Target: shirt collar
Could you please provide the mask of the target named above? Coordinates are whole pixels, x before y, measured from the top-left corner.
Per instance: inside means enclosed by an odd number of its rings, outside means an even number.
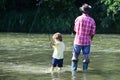
[[[84,13],[81,15],[85,16],[89,16],[90,15]]]

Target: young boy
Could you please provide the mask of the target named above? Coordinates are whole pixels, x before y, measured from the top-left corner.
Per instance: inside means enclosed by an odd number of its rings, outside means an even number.
[[[64,43],[62,41],[62,34],[60,33],[55,33],[52,38],[53,38],[53,41],[55,41],[50,43],[50,44],[54,49],[54,51],[52,57],[52,65],[50,71],[53,71],[56,66],[58,66],[58,70],[62,70],[61,69],[63,66],[63,59],[64,57],[63,52],[64,54],[65,47]]]

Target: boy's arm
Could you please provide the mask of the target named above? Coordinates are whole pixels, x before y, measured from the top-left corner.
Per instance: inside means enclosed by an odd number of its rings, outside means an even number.
[[[51,47],[56,48],[57,48],[57,44],[55,44],[55,43],[51,41],[50,44]]]

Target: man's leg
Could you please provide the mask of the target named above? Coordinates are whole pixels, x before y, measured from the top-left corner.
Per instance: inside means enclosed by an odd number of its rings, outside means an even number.
[[[88,64],[90,63],[89,55],[90,51],[90,46],[88,45],[89,46],[84,46],[82,50],[83,52],[83,62],[82,60],[83,64],[83,72],[86,72],[88,68]]]
[[[83,72],[86,72],[88,68],[88,65],[90,61],[89,59],[83,59]]]
[[[72,71],[76,71],[78,66],[78,58],[72,58],[72,66],[71,64]]]
[[[81,47],[78,45],[74,45],[73,52],[72,61],[71,65],[71,69],[72,71],[76,71],[78,66],[78,58],[80,53]]]

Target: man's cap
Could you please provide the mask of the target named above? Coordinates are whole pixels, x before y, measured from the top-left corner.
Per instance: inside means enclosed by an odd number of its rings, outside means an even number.
[[[84,4],[80,7],[80,11],[82,11],[84,13],[90,13],[92,9],[93,8],[89,5],[85,3],[86,4]]]

